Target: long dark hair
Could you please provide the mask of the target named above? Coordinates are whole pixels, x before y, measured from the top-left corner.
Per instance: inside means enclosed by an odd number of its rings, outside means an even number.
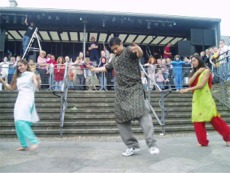
[[[16,68],[13,78],[11,82],[11,85],[15,85],[16,83],[17,78],[21,75],[21,72],[19,71],[17,66],[16,65],[17,70]],[[17,64],[20,63],[25,64],[23,65],[27,65],[27,67],[26,71],[31,71],[30,67],[28,63],[25,59],[22,59],[18,61]]]
[[[197,67],[193,67],[193,68],[189,76],[190,77],[192,77],[196,71],[203,67],[206,68],[207,68],[207,67],[200,56],[198,54],[194,54],[193,56],[192,54],[192,58],[195,58],[198,62],[198,66]]]

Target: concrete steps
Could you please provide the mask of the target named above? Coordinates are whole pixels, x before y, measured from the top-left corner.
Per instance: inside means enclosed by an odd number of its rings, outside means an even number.
[[[88,135],[109,135],[118,134],[118,132],[114,118],[114,92],[112,91],[105,92],[95,91],[87,92],[89,91],[72,91],[68,93],[68,107],[65,116],[65,121],[63,131],[63,136]],[[60,123],[59,119],[60,113],[60,99],[51,92],[49,91],[40,91],[35,94],[36,107],[40,118],[39,122],[33,125],[33,128],[36,134],[40,136],[59,136],[60,132]],[[191,123],[191,94],[181,94],[174,92],[165,99],[165,106],[167,109],[167,113],[165,123],[165,127],[166,133],[181,133],[191,131],[193,131],[193,126]],[[13,116],[13,109],[17,94],[17,92],[12,92],[6,91],[0,93],[0,137],[15,137],[15,130]],[[158,104],[160,96],[156,91],[151,94],[151,103],[159,117],[161,117],[161,110]],[[230,124],[230,111],[223,107],[217,102],[218,109],[224,119]],[[155,132],[159,134],[162,130],[162,128],[153,116],[153,123],[155,127]],[[137,121],[133,121],[133,129],[134,133],[142,133],[142,132]],[[212,130],[211,126],[207,124],[208,129]]]

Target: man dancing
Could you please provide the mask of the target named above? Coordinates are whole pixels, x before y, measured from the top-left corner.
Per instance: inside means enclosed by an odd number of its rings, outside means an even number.
[[[143,51],[138,45],[134,44],[128,47],[124,47],[120,39],[116,37],[112,37],[109,43],[111,50],[114,52],[115,56],[109,63],[102,67],[94,68],[96,67],[90,67],[91,71],[98,72],[104,72],[114,70],[116,74],[117,83],[115,91],[116,95],[115,106],[115,113],[117,125],[122,139],[125,144],[128,148],[121,154],[124,156],[130,156],[141,150],[140,149],[140,146],[137,140],[133,135],[131,128],[131,120],[138,120],[143,131],[145,137],[146,143],[149,148],[150,154],[157,154],[161,151],[156,147],[156,141],[154,138],[154,130],[151,116],[150,115],[150,108],[148,103],[145,97],[144,90],[141,80],[141,71],[139,65],[139,60],[143,55]]]

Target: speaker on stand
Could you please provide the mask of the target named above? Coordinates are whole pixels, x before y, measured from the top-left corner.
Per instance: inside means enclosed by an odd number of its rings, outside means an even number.
[[[176,48],[177,46],[178,54],[182,57],[187,57],[193,54],[194,52],[195,54],[195,49],[193,45],[192,46],[190,41],[180,41],[178,42]]]
[[[196,47],[196,49],[200,51],[205,50],[205,48],[209,47],[214,46],[216,45],[215,32],[215,30],[211,29],[191,29],[190,32],[191,44]]]

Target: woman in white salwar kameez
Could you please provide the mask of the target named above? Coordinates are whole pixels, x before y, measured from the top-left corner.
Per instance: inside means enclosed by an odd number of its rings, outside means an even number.
[[[37,138],[31,128],[32,123],[39,121],[39,118],[37,114],[35,106],[34,97],[35,89],[39,87],[39,83],[37,80],[36,75],[32,72],[30,72],[30,69],[28,64],[26,60],[22,59],[23,60],[18,61],[17,66],[17,71],[16,71],[12,80],[11,84],[7,84],[0,76],[0,81],[4,86],[10,90],[15,90],[17,86],[18,92],[18,94],[16,102],[14,108],[14,118],[16,130],[17,135],[21,145],[21,147],[17,149],[17,151],[21,151],[32,150],[36,149],[38,146],[39,142]],[[30,148],[27,143],[28,139],[31,144]]]

